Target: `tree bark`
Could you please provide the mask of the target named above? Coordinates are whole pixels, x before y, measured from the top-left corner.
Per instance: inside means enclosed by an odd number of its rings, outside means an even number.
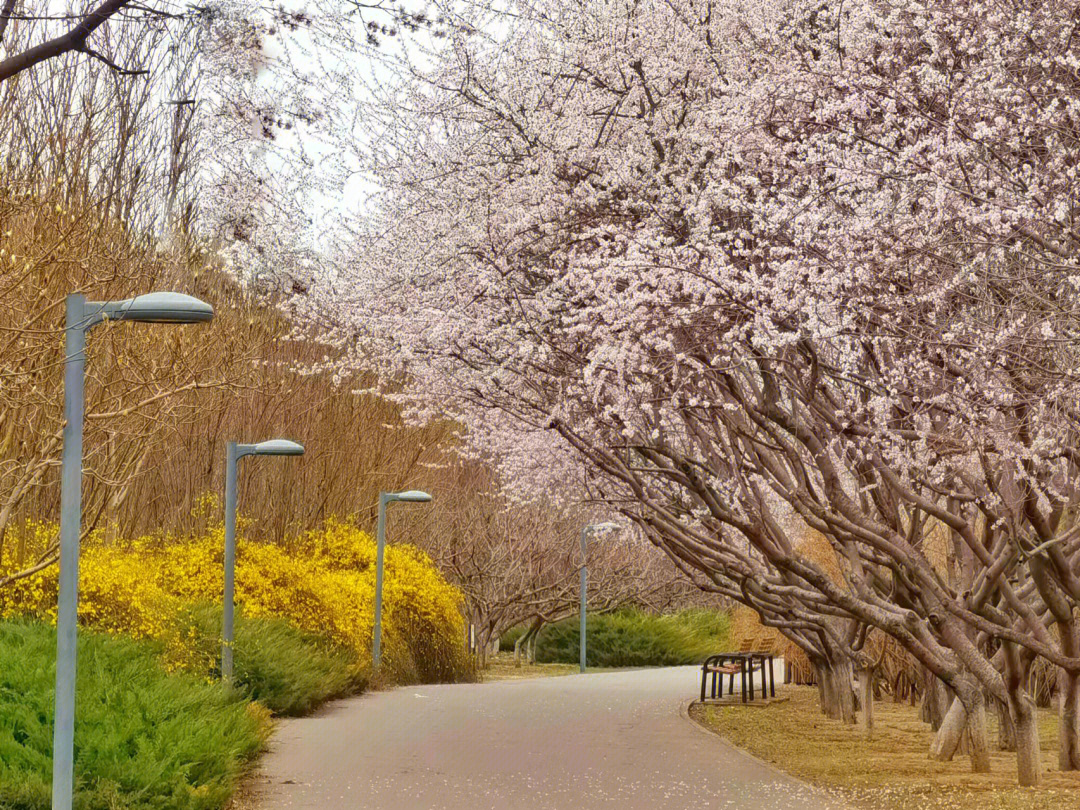
[[[1002,751],[1016,751],[1016,730],[1010,713],[1007,704],[995,699],[995,707],[998,717],[998,748]]]
[[[874,701],[873,686],[875,674],[873,667],[864,667],[860,674],[860,682],[862,698],[862,721],[864,735],[869,739],[873,737],[874,723]]]
[[[1018,783],[1022,786],[1038,786],[1040,779],[1040,746],[1037,723],[1037,713],[1034,701],[1028,693],[1026,687],[1028,683],[1032,658],[1022,653],[1014,644],[1004,643],[1001,650],[1004,654],[1005,694],[1007,704],[1015,729],[1018,776]]]
[[[986,705],[984,697],[980,691],[973,696],[973,705],[969,706],[967,722],[967,736],[970,746],[969,754],[973,773],[989,773],[991,768],[987,724]]]
[[[1040,744],[1038,736],[1037,714],[1034,702],[1021,688],[1009,689],[1008,696],[1009,711],[1015,727],[1018,776],[1018,783],[1022,786],[1038,786],[1040,779]]]
[[[1064,771],[1080,770],[1080,675],[1059,669],[1058,683],[1059,687],[1059,713],[1060,731],[1059,768]]]
[[[528,643],[528,659],[530,664],[536,664],[536,648],[543,622],[541,621],[531,636]]]
[[[974,684],[959,684],[957,695],[949,706],[931,744],[929,756],[937,761],[951,761],[958,752],[965,748],[971,759],[972,771],[978,773],[990,772],[989,747],[985,703],[980,689]]]
[[[967,712],[961,701],[955,699],[946,712],[931,743],[930,758],[940,761],[951,761],[958,749],[967,723]]]
[[[523,643],[526,643],[532,632],[531,627],[516,640],[514,647],[514,666],[519,669],[521,665],[521,650]]]
[[[852,725],[857,722],[854,686],[853,681],[853,667],[851,661],[846,659],[838,661],[824,660],[818,667],[818,680],[823,712],[827,717]]]
[[[94,31],[129,4],[131,0],[106,0],[102,4],[90,12],[79,18],[78,23],[65,33],[0,61],[0,83],[9,78],[42,62],[70,52],[85,52],[108,64],[120,73],[143,73],[147,71],[126,71],[108,62],[107,58],[87,47],[87,40]]]
[[[920,711],[920,715],[923,721],[929,723],[934,731],[938,731],[941,727],[947,712],[950,707],[950,701],[951,697],[945,684],[935,675],[927,670],[924,674],[924,686]]]

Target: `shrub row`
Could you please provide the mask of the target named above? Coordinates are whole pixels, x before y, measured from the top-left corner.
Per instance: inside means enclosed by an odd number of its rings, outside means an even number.
[[[701,663],[708,655],[727,649],[729,641],[729,622],[727,613],[701,609],[687,610],[672,614],[658,615],[635,609],[625,609],[611,614],[589,614],[587,631],[587,665],[601,667],[666,666]],[[542,630],[536,646],[537,661],[543,663],[577,663],[579,658],[579,619],[575,616],[550,625]],[[515,628],[501,638],[501,646],[511,648],[524,629]]]
[[[223,533],[219,530],[194,540],[153,537],[107,542],[97,535],[85,543],[80,569],[80,640],[76,742],[76,807],[80,810],[209,810],[222,807],[268,732],[270,714],[301,715],[330,698],[362,690],[369,679],[373,609],[375,544],[368,535],[339,521],[280,545],[238,543],[234,687],[219,684],[223,577]],[[49,805],[51,763],[57,574],[55,566],[0,590],[0,810],[45,810]],[[384,678],[398,682],[450,680],[471,676],[461,645],[462,629],[458,592],[443,579],[426,555],[410,547],[388,546],[384,582]],[[36,524],[22,527],[6,545],[24,555],[46,549],[55,536],[55,526]]]
[[[167,642],[167,661],[170,667],[202,671],[214,668],[215,645],[193,645],[182,620],[190,604],[220,604],[223,590],[224,531],[218,527],[203,537],[188,539],[154,536],[109,541],[93,535],[87,540],[80,565],[80,624],[107,632]],[[237,541],[236,600],[240,611],[249,618],[275,617],[351,651],[360,670],[369,668],[373,618],[376,543],[368,534],[343,522],[330,519],[322,530],[309,532],[279,545]],[[466,665],[461,642],[463,634],[459,592],[444,579],[427,556],[411,546],[390,545],[385,556],[383,636],[383,670],[395,682],[452,680],[461,676]],[[55,566],[0,590],[0,618],[27,616],[55,619],[58,570]],[[56,526],[42,523],[21,527],[5,548],[47,547],[55,536]]]

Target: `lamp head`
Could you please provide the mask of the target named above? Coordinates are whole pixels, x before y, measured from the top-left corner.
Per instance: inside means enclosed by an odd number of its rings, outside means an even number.
[[[251,446],[250,453],[254,455],[269,455],[296,456],[304,454],[304,446],[298,443],[289,440],[279,439],[261,442]]]
[[[154,323],[166,323],[183,324],[207,322],[213,318],[213,306],[199,299],[185,294],[170,292],[155,292],[120,301],[108,302],[88,302],[87,309],[91,311],[97,309],[103,320],[121,320]]]
[[[391,493],[387,500],[410,502],[431,502],[432,496],[426,492],[415,490],[411,490],[398,493]]]

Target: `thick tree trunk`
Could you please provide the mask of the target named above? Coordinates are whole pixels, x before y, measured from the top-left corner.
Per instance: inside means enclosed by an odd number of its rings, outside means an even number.
[[[949,706],[931,744],[929,756],[937,761],[951,761],[958,752],[965,748],[971,759],[972,771],[978,773],[990,772],[989,746],[985,705],[980,689],[972,684],[963,684],[958,687],[963,694],[957,696]]]
[[[862,721],[863,733],[868,739],[872,738],[874,729],[874,699],[873,688],[875,673],[872,667],[864,667],[860,674],[860,682],[862,698]]]
[[[1080,675],[1060,670],[1058,679],[1059,691],[1059,711],[1060,731],[1059,768],[1064,771],[1080,770]]]
[[[998,718],[998,748],[1002,751],[1016,751],[1016,730],[1010,713],[1007,704],[995,699],[994,703]]]
[[[839,661],[824,661],[817,671],[823,713],[828,717],[851,725],[857,722],[852,662],[846,658]]]
[[[1031,658],[1021,653],[1013,643],[1005,642],[1002,646],[1005,664],[1005,694],[1008,707],[1015,729],[1018,776],[1020,786],[1037,786],[1040,780],[1040,744],[1038,734],[1036,705],[1026,689],[1030,674]]]
[[[930,758],[940,761],[951,761],[960,745],[964,730],[967,724],[967,712],[961,701],[955,699],[946,712],[931,743]]]
[[[1034,702],[1030,696],[1019,687],[1008,692],[1009,711],[1015,727],[1018,775],[1018,781],[1021,786],[1038,786],[1040,779],[1040,746],[1037,723],[1037,714]]]
[[[951,697],[945,684],[935,675],[928,671],[924,673],[922,703],[920,709],[920,716],[923,721],[929,723],[934,731],[938,731],[941,727],[951,702]]]
[[[979,691],[973,698],[973,704],[968,710],[967,733],[970,748],[968,752],[971,762],[972,771],[976,773],[989,773],[991,768],[985,699]]]

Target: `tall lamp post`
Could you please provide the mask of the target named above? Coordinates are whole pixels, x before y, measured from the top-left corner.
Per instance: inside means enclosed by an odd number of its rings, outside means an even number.
[[[232,682],[233,673],[235,551],[236,547],[235,536],[237,517],[237,472],[239,459],[246,456],[257,455],[296,456],[304,454],[304,446],[292,441],[279,439],[252,444],[227,443],[225,508],[225,543],[222,658],[221,668],[222,680]]]
[[[58,599],[52,810],[71,810],[73,799],[73,774],[79,545],[81,526],[82,447],[84,412],[84,389],[86,333],[95,326],[106,321],[126,321],[181,324],[205,322],[213,318],[213,307],[197,298],[173,292],[158,292],[118,301],[88,302],[82,294],[70,294],[66,300],[64,402],[61,495],[59,594]]]
[[[581,535],[582,564],[580,572],[580,613],[579,666],[581,674],[586,671],[586,614],[587,592],[587,547],[588,535],[594,532],[611,531],[620,529],[621,525],[613,522],[605,522],[603,523],[586,525],[582,530]]]
[[[386,510],[387,504],[396,501],[417,503],[428,502],[432,501],[432,496],[422,491],[412,490],[398,493],[381,492],[379,498],[378,510],[376,577],[373,639],[372,656],[373,668],[378,670],[381,659],[382,590],[383,583]]]

